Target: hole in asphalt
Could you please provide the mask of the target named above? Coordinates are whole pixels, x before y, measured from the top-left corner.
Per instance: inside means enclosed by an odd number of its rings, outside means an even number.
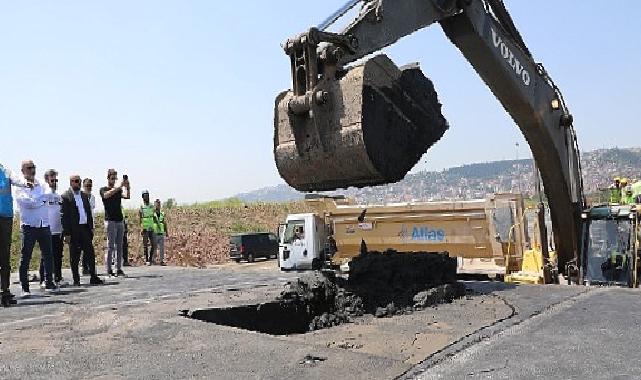
[[[273,335],[295,335],[352,322],[356,318],[368,313],[380,318],[403,314],[449,302],[465,295],[465,285],[456,282],[456,260],[445,255],[428,253],[400,254],[391,251],[384,253],[366,253],[351,261],[349,279],[338,277],[332,272],[314,272],[291,281],[274,301],[243,306],[194,309],[184,314],[187,318]],[[240,291],[235,287],[228,287],[225,292]]]
[[[308,332],[309,325],[313,318],[305,310],[293,304],[286,304],[279,302],[270,302],[266,303],[224,308],[197,309],[185,314],[189,318],[217,324],[227,326],[274,335],[279,335],[302,334]]]

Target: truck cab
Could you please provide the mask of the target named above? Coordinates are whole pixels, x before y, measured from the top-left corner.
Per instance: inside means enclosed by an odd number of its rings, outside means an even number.
[[[638,214],[635,205],[599,205],[586,210],[582,213],[583,225],[582,254],[581,277],[584,285],[600,285],[638,287],[638,283],[639,223]]]
[[[325,259],[324,251],[327,238],[326,228],[323,218],[314,213],[305,213],[301,214],[289,214],[285,223],[280,225],[279,232],[279,253],[278,258],[280,270],[299,270],[320,269]]]

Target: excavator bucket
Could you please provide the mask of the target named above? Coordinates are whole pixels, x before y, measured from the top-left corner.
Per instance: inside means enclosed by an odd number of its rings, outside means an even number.
[[[448,124],[441,112],[441,107],[432,83],[417,66],[398,68],[386,55],[380,55],[352,68],[337,79],[319,83],[301,107],[292,91],[283,92],[276,98],[274,149],[275,160],[280,174],[289,185],[300,191],[326,191],[341,188],[370,186],[396,182],[402,179],[417,163],[425,152],[440,139],[448,128]]]

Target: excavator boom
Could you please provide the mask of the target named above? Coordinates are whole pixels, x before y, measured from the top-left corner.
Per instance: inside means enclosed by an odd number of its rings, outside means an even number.
[[[277,168],[287,183],[301,191],[329,190],[354,186],[361,187],[394,182],[402,179],[428,149],[442,137],[449,126],[441,112],[441,107],[432,83],[417,66],[399,68],[383,54],[359,64],[354,62],[396,42],[403,37],[438,22],[449,39],[456,45],[518,125],[529,144],[539,170],[549,204],[560,269],[578,259],[581,213],[584,205],[579,154],[571,116],[560,92],[542,66],[534,61],[501,0],[365,0],[357,18],[341,33],[333,33],[314,28],[287,41],[284,48],[290,57],[293,81],[292,89],[279,95],[276,100],[274,150]],[[323,26],[337,19],[335,14]],[[345,9],[355,5],[353,1],[346,5]]]

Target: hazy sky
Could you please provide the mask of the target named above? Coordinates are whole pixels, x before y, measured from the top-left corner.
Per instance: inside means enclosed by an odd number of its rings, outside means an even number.
[[[215,199],[281,182],[272,157],[274,96],[290,85],[289,61],[279,45],[288,37],[319,23],[345,0],[308,1],[304,0],[181,1],[70,1],[3,1],[0,8],[0,162],[17,171],[22,158],[34,158],[41,175],[46,168],[57,168],[66,179],[71,172],[93,177],[97,186],[103,184],[109,166],[129,175],[138,195],[141,188],[149,188],[153,198],[175,197],[181,202]],[[536,61],[542,61],[563,92],[573,113],[582,150],[604,147],[640,145],[641,111],[639,91],[641,87],[641,1],[614,1],[607,7],[597,0],[505,1]],[[473,162],[515,158],[515,142],[521,142],[519,157],[530,156],[519,130],[467,62],[436,25],[401,41],[388,51],[398,65],[418,61],[433,80],[452,128],[415,169],[439,169]]]

